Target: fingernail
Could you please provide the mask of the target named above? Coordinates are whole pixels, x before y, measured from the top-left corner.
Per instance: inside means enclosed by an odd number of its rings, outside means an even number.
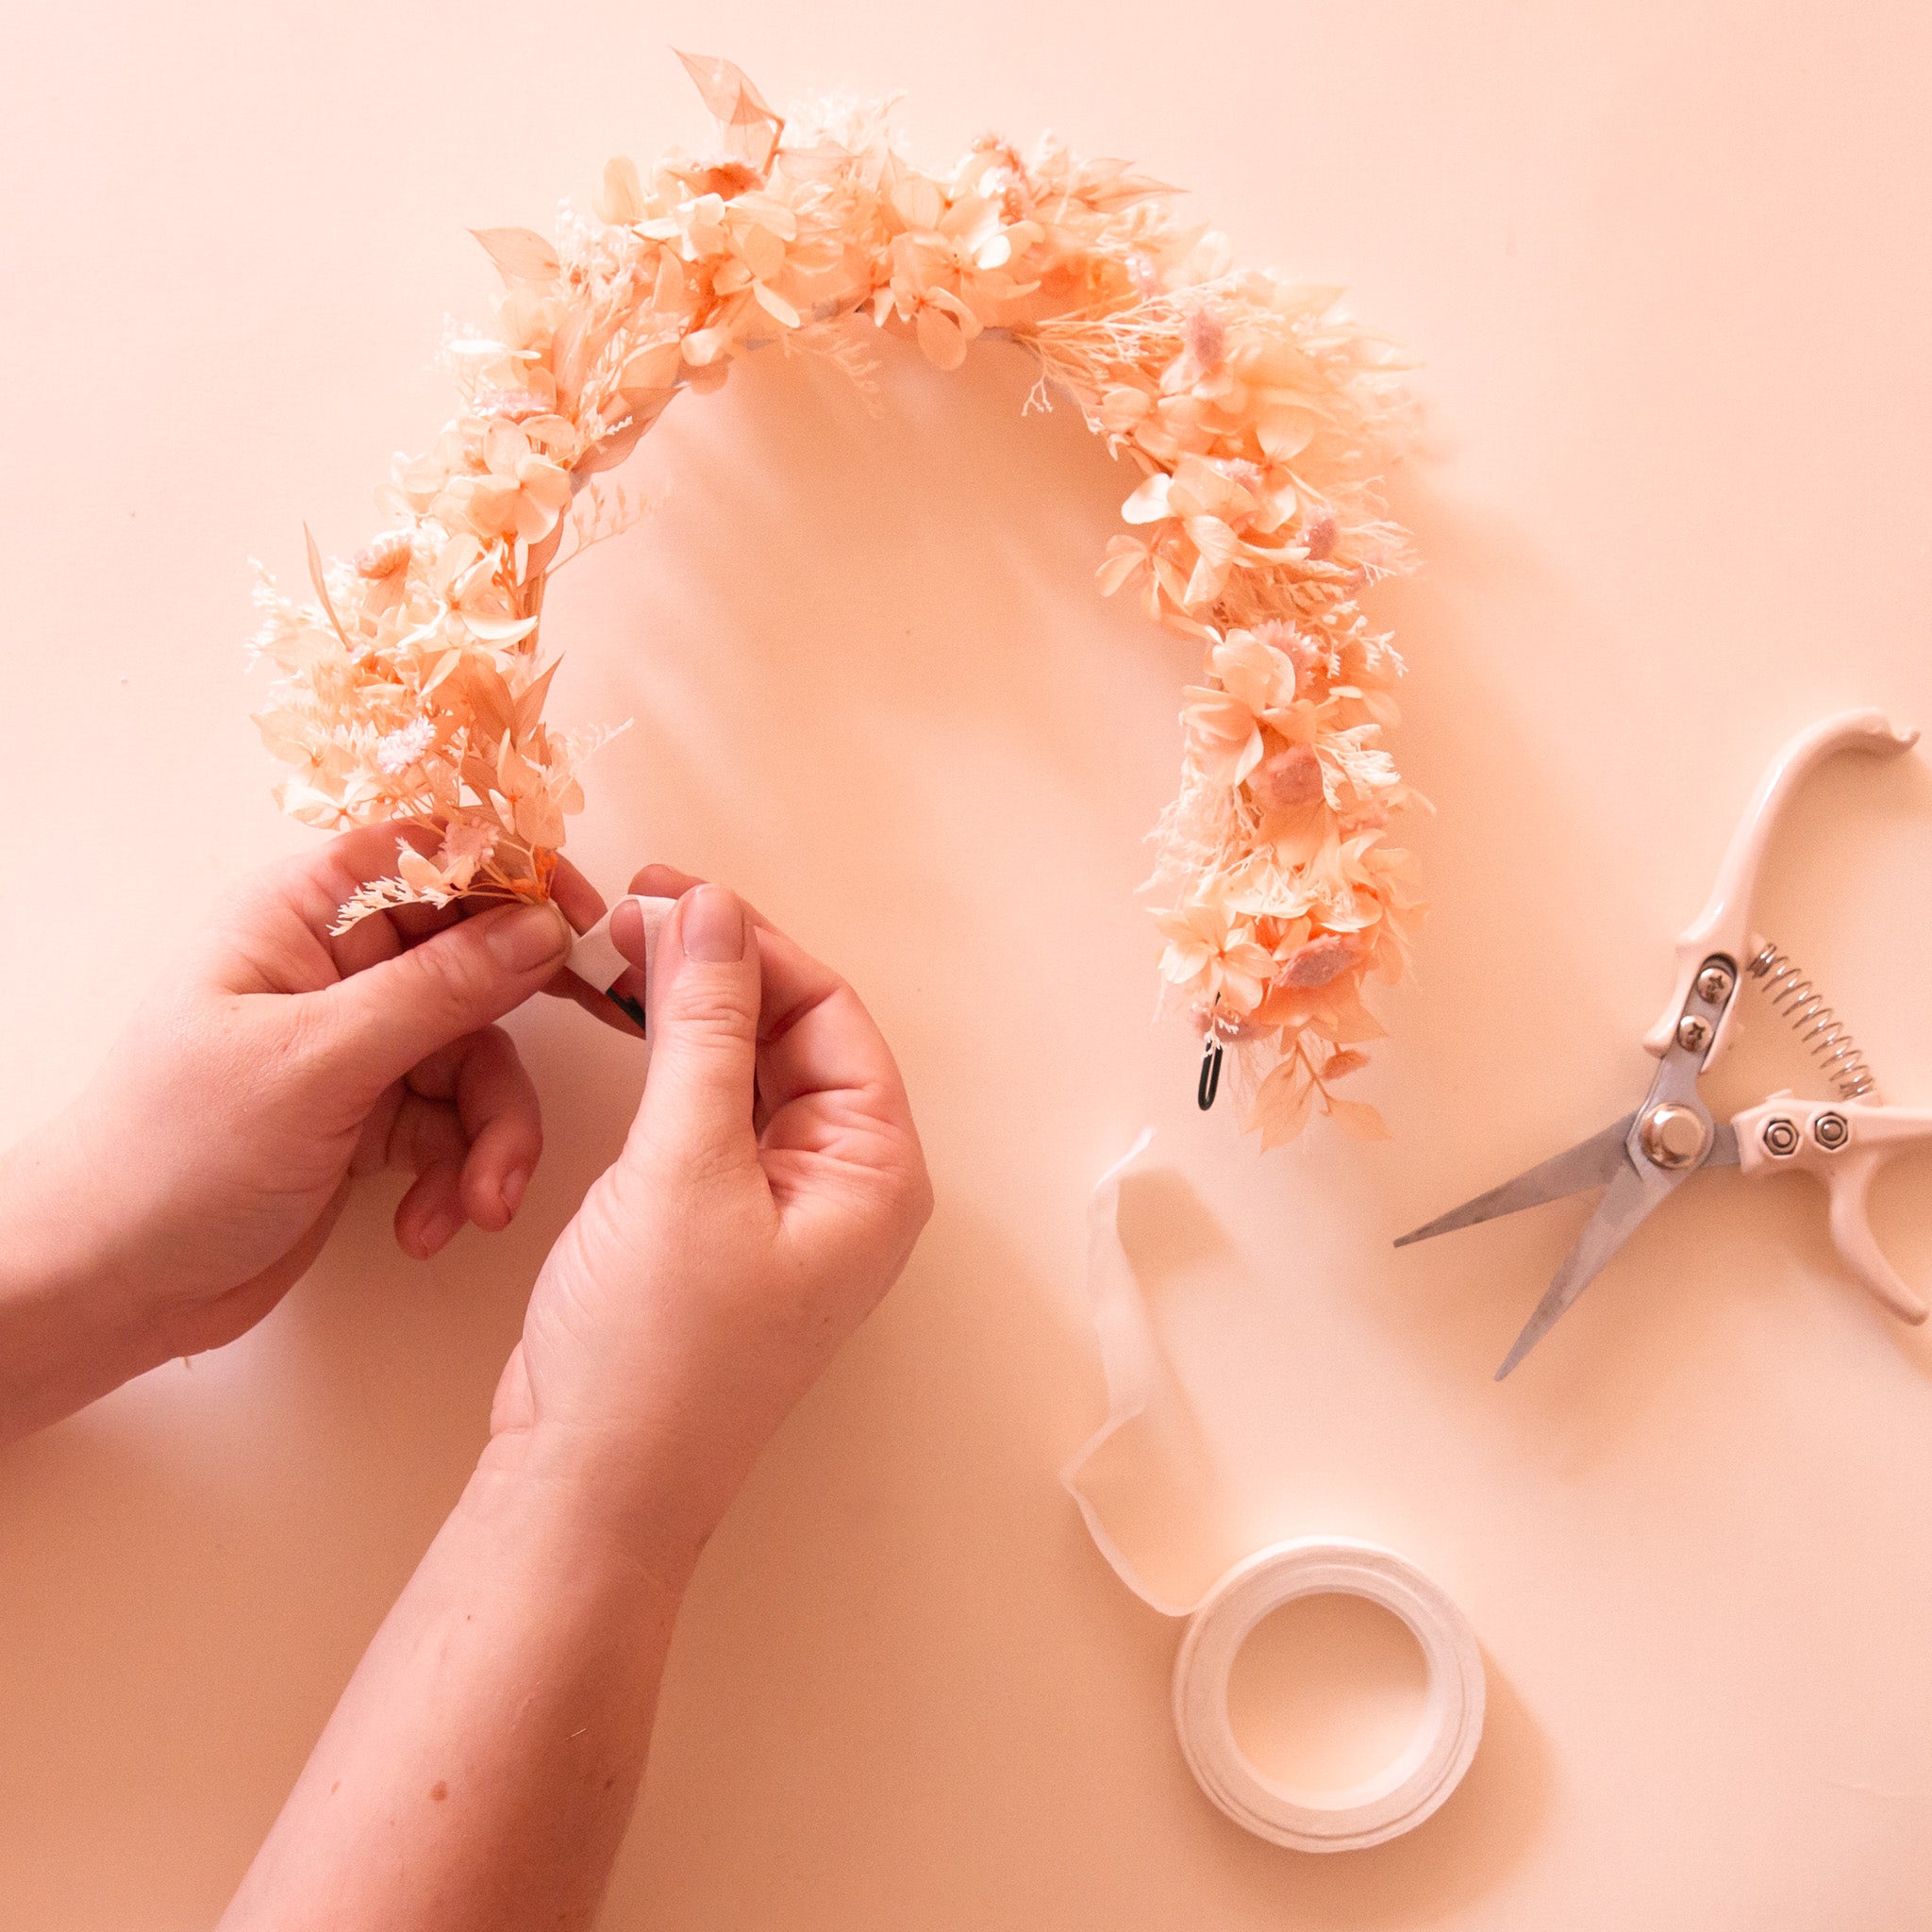
[[[734,961],[742,958],[745,944],[745,921],[741,907],[735,895],[725,888],[708,884],[695,887],[685,902],[682,928],[683,949],[687,957],[708,962]]]
[[[570,938],[564,920],[554,905],[546,903],[524,907],[493,917],[487,925],[486,943],[498,964],[508,973],[525,973],[562,956]]]
[[[462,1215],[455,1209],[445,1208],[433,1214],[421,1224],[417,1235],[426,1257],[433,1256],[452,1239],[462,1224]]]
[[[530,1177],[528,1170],[517,1169],[512,1171],[502,1180],[501,1198],[507,1216],[514,1218],[523,1201]]]

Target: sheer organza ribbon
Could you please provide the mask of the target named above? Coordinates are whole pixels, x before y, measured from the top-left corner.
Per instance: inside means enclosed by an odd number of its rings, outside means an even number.
[[[1470,1764],[1481,1737],[1486,1683],[1480,1647],[1462,1611],[1432,1579],[1397,1553],[1351,1539],[1311,1536],[1271,1545],[1236,1564],[1194,1604],[1173,1601],[1148,1583],[1109,1529],[1082,1480],[1098,1451],[1150,1407],[1161,1363],[1136,1274],[1120,1234],[1120,1196],[1129,1171],[1153,1142],[1151,1127],[1096,1182],[1089,1205],[1089,1282],[1091,1306],[1108,1397],[1106,1421],[1065,1467],[1061,1475],[1100,1553],[1129,1591],[1159,1614],[1187,1621],[1174,1671],[1173,1699],[1177,1735],[1188,1765],[1208,1799],[1242,1827],[1284,1847],[1307,1851],[1353,1850],[1384,1841],[1420,1824],[1449,1797]],[[1292,1789],[1264,1776],[1241,1751],[1228,1715],[1228,1683],[1235,1657],[1254,1629],[1271,1612],[1297,1597],[1324,1593],[1354,1594],[1380,1605],[1406,1623],[1424,1655],[1428,1685],[1416,1733],[1392,1762],[1360,1784],[1335,1791]]]

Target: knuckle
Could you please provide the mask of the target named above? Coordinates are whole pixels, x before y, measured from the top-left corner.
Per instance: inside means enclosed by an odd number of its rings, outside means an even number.
[[[719,974],[693,973],[687,967],[666,990],[662,1018],[665,1025],[700,1043],[738,1044],[755,1034],[758,1017],[758,989],[755,982],[747,988],[741,974]]]
[[[936,1197],[921,1143],[910,1132],[888,1131],[879,1165],[885,1180],[885,1198],[891,1212],[916,1231],[923,1228],[934,1211]]]
[[[627,1141],[620,1163],[628,1178],[660,1200],[707,1205],[707,1212],[739,1190],[758,1159],[755,1141],[702,1132],[658,1131],[641,1117]]]
[[[755,1142],[745,1136],[742,1140],[698,1137],[680,1142],[671,1158],[677,1184],[696,1198],[713,1202],[737,1199],[758,1166]]]
[[[917,1145],[908,1149],[889,1149],[874,1153],[860,1171],[846,1175],[847,1196],[856,1224],[871,1229],[875,1237],[895,1249],[902,1263],[932,1216],[936,1204],[935,1191]]]
[[[472,1050],[479,1055],[521,1064],[521,1058],[513,1036],[500,1023],[493,1022],[475,1030],[469,1038],[473,1043]]]
[[[907,1205],[908,1214],[915,1230],[923,1229],[930,1221],[937,1205],[936,1193],[923,1159],[917,1162],[909,1183]]]
[[[891,1194],[888,1211],[889,1223],[897,1237],[902,1255],[908,1254],[931,1218],[935,1205],[934,1191],[922,1164],[917,1164],[898,1177]]]
[[[327,1072],[341,1051],[341,1031],[336,1012],[321,1000],[301,997],[278,1003],[285,1009],[276,1016],[281,1021],[264,1043],[263,1063],[257,1074],[271,1083],[286,1081],[299,1088],[308,1086],[319,1075]]]
[[[456,1062],[456,1077],[459,1083],[491,1083],[494,1089],[513,1086],[526,1077],[520,1053],[510,1034],[501,1025],[493,1023],[463,1034],[448,1048]]]
[[[443,1024],[453,1035],[471,1029],[479,977],[473,948],[466,945],[427,943],[413,949],[409,955],[418,1002],[427,1017]],[[456,937],[459,929],[454,928],[442,937]]]

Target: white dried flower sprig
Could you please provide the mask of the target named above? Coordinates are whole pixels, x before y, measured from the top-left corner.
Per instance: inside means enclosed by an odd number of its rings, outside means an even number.
[[[567,211],[556,244],[525,228],[479,232],[505,282],[490,329],[455,332],[445,346],[464,404],[426,455],[398,461],[378,500],[391,525],[347,564],[325,566],[310,540],[311,603],[287,598],[264,575],[258,648],[282,674],[259,724],[269,748],[295,768],[278,796],[296,817],[329,827],[393,819],[441,839],[433,857],[404,841],[396,871],[343,906],[338,929],[385,907],[480,895],[546,897],[568,814],[582,808],[577,769],[603,735],[557,731],[541,715],[556,659],[540,669],[539,628],[546,573],[641,513],[626,494],[607,503],[592,479],[622,461],[679,391],[716,389],[739,354],[770,344],[833,355],[863,386],[871,373],[844,325],[855,316],[909,337],[942,370],[990,330],[1024,345],[1140,478],[1098,575],[1103,591],[1135,589],[1151,617],[1204,647],[1203,681],[1186,691],[1180,792],[1158,827],[1162,976],[1207,1036],[1237,1050],[1264,1146],[1296,1134],[1317,1106],[1358,1135],[1383,1131],[1374,1110],[1331,1092],[1382,1030],[1361,1003],[1365,978],[1399,979],[1421,903],[1388,821],[1410,797],[1381,741],[1401,661],[1357,604],[1363,586],[1405,563],[1402,534],[1383,520],[1375,491],[1405,422],[1397,364],[1385,344],[1339,314],[1336,292],[1230,267],[1221,240],[1180,225],[1162,185],[1046,141],[1029,158],[987,136],[947,175],[924,174],[896,152],[879,108],[832,108],[801,135],[726,61],[682,57],[721,129],[717,153],[608,164],[591,219]]]

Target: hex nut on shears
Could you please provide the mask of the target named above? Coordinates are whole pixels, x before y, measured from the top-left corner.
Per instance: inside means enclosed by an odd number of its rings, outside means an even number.
[[[1818,1146],[1834,1153],[1847,1145],[1851,1138],[1850,1123],[1844,1115],[1835,1111],[1827,1111],[1817,1116],[1812,1124],[1812,1133]]]
[[[1797,1126],[1789,1117],[1774,1116],[1764,1123],[1760,1137],[1762,1145],[1768,1154],[1778,1158],[1790,1158],[1798,1151],[1801,1138]]]

